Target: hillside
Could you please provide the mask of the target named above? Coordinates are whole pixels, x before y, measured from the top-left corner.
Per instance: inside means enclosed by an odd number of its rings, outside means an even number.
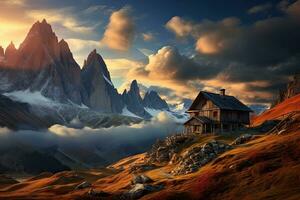
[[[106,168],[84,171],[77,171],[61,172],[56,174],[44,173],[16,184],[7,177],[3,177],[3,182],[0,186],[0,199],[58,199],[113,199],[158,199],[240,199],[241,195],[245,199],[300,199],[300,133],[299,128],[300,115],[296,115],[290,127],[285,130],[284,134],[260,135],[252,136],[250,141],[236,142],[235,138],[243,132],[235,134],[237,135],[209,136],[179,137],[170,137],[163,141],[159,141],[161,145],[154,158],[152,154],[156,149],[155,144],[149,152],[124,159]],[[194,171],[183,171],[187,173],[174,173],[184,162],[190,160],[185,156],[200,147],[207,149],[208,144],[215,143],[211,140],[217,141],[220,149],[222,144],[230,147],[225,152],[221,151],[218,156]],[[169,153],[176,149],[176,154],[171,159],[161,156],[167,148]],[[161,162],[157,162],[153,159],[167,159]],[[151,157],[152,161],[148,162]]]
[[[260,115],[253,118],[252,121],[252,126],[257,126],[268,120],[273,120],[281,118],[291,112],[300,111],[300,94],[297,95],[288,99],[284,101],[272,108],[268,110],[267,110]]]

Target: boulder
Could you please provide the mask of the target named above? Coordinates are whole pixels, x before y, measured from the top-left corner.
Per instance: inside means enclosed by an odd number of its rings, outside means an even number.
[[[149,177],[145,175],[141,174],[143,175],[134,175],[134,176],[131,182],[133,185],[136,184],[141,184],[153,182],[153,180]]]
[[[135,184],[132,188],[131,190],[130,190],[126,193],[124,195],[125,198],[134,199],[138,199],[145,195],[150,193],[153,192],[157,191],[163,188],[164,187],[160,185],[158,186],[142,184]]]
[[[143,164],[139,164],[133,165],[130,169],[130,173],[138,173],[143,172],[154,169],[157,167],[156,165],[147,163],[141,163]]]
[[[106,192],[100,191],[95,190],[91,188],[88,192],[87,194],[90,196],[95,197],[106,197],[110,196],[110,194]]]
[[[242,135],[235,139],[235,141],[231,144],[235,145],[238,145],[246,143],[254,138],[254,136],[250,134],[245,134],[243,135]]]

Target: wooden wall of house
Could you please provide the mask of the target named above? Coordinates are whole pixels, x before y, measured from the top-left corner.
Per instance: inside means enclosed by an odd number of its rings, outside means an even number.
[[[240,111],[223,110],[221,112],[221,116],[220,118],[222,122],[235,123],[249,124],[250,122],[249,114],[248,112]]]
[[[185,131],[188,133],[202,133],[203,131],[203,124],[197,120],[195,119],[190,120],[188,123],[185,124]]]
[[[201,99],[196,107],[196,110],[198,111],[192,112],[190,114],[191,117],[196,116],[204,116],[216,121],[219,121],[220,119],[220,110],[211,100]]]

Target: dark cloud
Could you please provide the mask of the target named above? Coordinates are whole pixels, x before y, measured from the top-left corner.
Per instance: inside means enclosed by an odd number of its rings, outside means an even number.
[[[166,25],[167,28],[175,33],[177,37],[190,37],[195,39],[195,49],[199,53],[192,58],[180,54],[175,48],[165,47],[161,49],[149,59],[149,64],[142,70],[145,75],[151,78],[156,76],[162,79],[174,79],[186,85],[191,80],[202,82],[212,80],[216,85],[212,86],[216,88],[226,83],[244,83],[240,88],[253,93],[252,95],[244,95],[243,99],[253,102],[266,102],[270,101],[272,95],[285,84],[290,76],[300,72],[300,0],[290,4],[282,2],[277,6],[281,9],[282,14],[278,17],[272,17],[254,22],[256,23],[248,25],[241,24],[239,19],[232,17],[218,21],[204,20],[199,23],[192,21],[186,20],[177,16],[172,18]],[[272,7],[270,3],[251,8],[249,12],[254,13],[263,11]]]
[[[254,14],[266,11],[272,8],[272,4],[270,3],[267,3],[263,4],[257,5],[249,9],[248,12],[250,14]]]
[[[207,63],[201,64],[201,59],[196,60],[188,57],[184,55],[180,54],[176,47],[167,46],[163,47],[154,54],[149,57],[149,63],[144,67],[136,68],[132,70],[132,74],[138,74],[155,78],[156,79],[170,79],[175,80],[182,81],[198,79],[204,79],[202,80],[213,78],[217,74],[219,69],[216,63],[211,62],[209,63],[210,67],[208,70]]]

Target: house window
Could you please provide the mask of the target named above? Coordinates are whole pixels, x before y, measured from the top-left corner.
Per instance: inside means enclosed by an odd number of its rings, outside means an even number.
[[[213,111],[213,117],[216,118],[217,118],[218,114],[218,112],[217,111]]]

